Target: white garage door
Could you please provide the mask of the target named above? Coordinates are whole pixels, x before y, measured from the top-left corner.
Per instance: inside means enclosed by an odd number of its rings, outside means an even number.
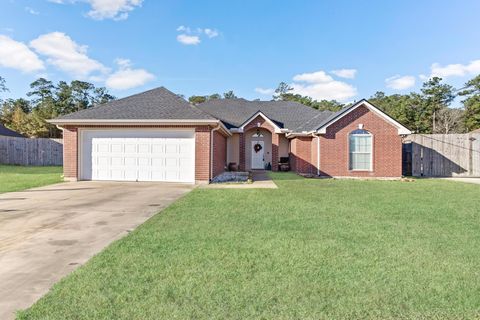
[[[81,170],[80,175],[83,180],[145,181],[158,181],[194,183],[195,152],[194,131],[190,130],[167,131],[163,130],[144,130],[140,129],[126,130],[81,130],[81,136],[82,141],[80,150],[81,156]]]

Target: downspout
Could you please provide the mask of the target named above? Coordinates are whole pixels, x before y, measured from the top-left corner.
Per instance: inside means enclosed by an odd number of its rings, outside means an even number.
[[[210,182],[212,181],[213,177],[213,162],[214,146],[213,148],[214,142],[214,137],[213,133],[221,128],[220,122],[216,127],[211,130],[211,134],[210,149]]]

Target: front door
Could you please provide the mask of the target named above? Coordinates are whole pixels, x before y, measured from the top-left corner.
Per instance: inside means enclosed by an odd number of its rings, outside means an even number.
[[[254,169],[264,169],[264,141],[252,141],[251,152],[251,168]]]

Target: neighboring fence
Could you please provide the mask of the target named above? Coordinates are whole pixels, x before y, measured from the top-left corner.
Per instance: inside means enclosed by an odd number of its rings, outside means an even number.
[[[33,138],[35,139],[26,138],[10,137],[0,136],[0,164],[29,165],[36,166],[59,165],[63,165],[63,143],[62,139]]]
[[[418,134],[410,135],[404,140],[403,155],[403,169],[405,175],[432,177],[450,177],[454,176],[467,177],[480,177],[480,133],[469,134]]]

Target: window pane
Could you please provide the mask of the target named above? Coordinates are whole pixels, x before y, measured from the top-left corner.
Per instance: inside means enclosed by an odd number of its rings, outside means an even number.
[[[370,163],[371,157],[370,153],[352,153],[350,154],[351,164],[351,169],[354,170],[370,170],[371,166]]]
[[[362,135],[350,135],[349,143],[350,153],[350,170],[370,170],[371,168],[372,136],[368,135]]]

